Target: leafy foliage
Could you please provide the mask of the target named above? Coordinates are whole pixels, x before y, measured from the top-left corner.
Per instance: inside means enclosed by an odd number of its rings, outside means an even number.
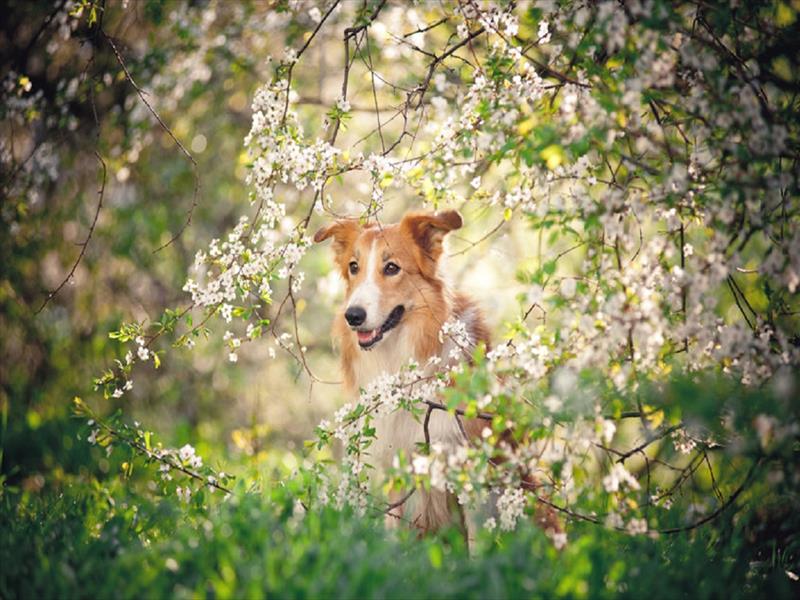
[[[142,503],[140,498],[128,498],[111,506],[102,494],[70,489],[59,499],[37,499],[14,508],[5,503],[2,510],[3,539],[0,550],[4,565],[0,585],[4,597],[101,596],[140,597],[146,595],[238,597],[244,596],[309,597],[605,597],[751,597],[756,596],[791,597],[791,582],[772,563],[781,559],[767,555],[754,567],[752,549],[743,544],[747,534],[744,524],[730,525],[731,540],[721,540],[711,531],[662,539],[634,537],[585,525],[576,527],[578,541],[559,553],[541,531],[529,525],[496,540],[482,539],[479,558],[468,559],[462,539],[457,533],[438,539],[416,540],[409,531],[389,536],[376,521],[365,520],[346,510],[302,511],[281,486],[261,492],[238,492],[229,500],[192,515],[168,498],[156,504]],[[254,535],[253,524],[258,523],[259,535]],[[755,577],[764,570],[772,575]]]

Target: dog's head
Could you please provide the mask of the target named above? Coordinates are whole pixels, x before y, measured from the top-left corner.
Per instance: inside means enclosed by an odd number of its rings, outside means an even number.
[[[371,349],[393,330],[404,325],[414,314],[431,310],[434,303],[441,304],[442,283],[437,276],[438,262],[442,252],[443,239],[447,233],[462,226],[462,219],[458,211],[446,211],[439,213],[409,213],[399,223],[390,225],[369,224],[361,226],[357,220],[339,220],[317,231],[313,241],[320,242],[333,237],[335,258],[347,287],[343,317],[362,349]]]

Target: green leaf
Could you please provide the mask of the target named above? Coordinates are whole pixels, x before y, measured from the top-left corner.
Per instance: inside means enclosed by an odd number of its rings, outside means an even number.
[[[442,568],[443,562],[443,554],[441,546],[437,544],[434,544],[429,547],[429,559],[432,567],[438,570]]]

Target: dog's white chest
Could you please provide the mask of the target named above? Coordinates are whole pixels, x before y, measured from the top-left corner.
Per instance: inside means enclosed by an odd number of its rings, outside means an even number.
[[[417,444],[424,442],[424,428],[422,422],[405,410],[397,410],[393,412],[377,417],[374,423],[377,438],[369,450],[372,464],[377,467],[388,468],[399,450],[403,450],[409,457],[417,448]],[[355,365],[355,374],[359,387],[363,388],[381,375],[397,373],[402,366],[407,365],[413,356],[413,347],[403,331],[394,338],[386,339],[377,347],[370,351],[364,351]],[[451,446],[463,441],[461,431],[455,419],[444,411],[436,410],[432,412],[428,428],[431,442]]]
[[[392,335],[391,333],[372,350],[359,350],[358,360],[354,364],[355,378],[359,388],[364,388],[378,377],[384,374],[396,374],[402,366],[407,365],[413,356],[413,347],[405,333],[401,331]]]

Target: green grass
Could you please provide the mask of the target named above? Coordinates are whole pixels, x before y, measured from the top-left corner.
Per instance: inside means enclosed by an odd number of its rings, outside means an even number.
[[[97,486],[77,485],[58,495],[31,498],[4,496],[0,513],[0,598],[99,597],[139,598],[144,597],[417,598],[602,597],[697,598],[792,597],[796,590],[776,558],[758,561],[758,546],[745,543],[744,519],[675,536],[633,537],[588,524],[571,526],[569,546],[557,552],[542,532],[529,525],[495,539],[485,532],[471,558],[457,534],[419,539],[407,531],[385,531],[380,520],[327,509],[305,513],[296,511],[288,493],[280,487],[261,493],[238,491],[226,501],[215,500],[208,508],[189,508],[170,498],[151,501],[130,495],[121,488],[116,499]]]

